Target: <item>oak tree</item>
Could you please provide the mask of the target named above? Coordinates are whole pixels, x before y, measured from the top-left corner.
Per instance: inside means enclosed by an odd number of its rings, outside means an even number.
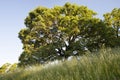
[[[89,9],[85,6],[81,6],[74,4],[67,3],[63,6],[56,6],[52,8],[40,7],[37,8],[29,13],[30,14],[26,17],[25,22],[26,28],[22,29],[19,33],[19,37],[21,40],[23,44],[23,50],[24,50],[19,59],[20,63],[21,64],[25,65],[30,64],[35,64],[40,62],[43,63],[44,61],[57,59],[62,58],[67,58],[70,56],[79,55],[84,54],[86,50],[88,50],[92,51],[97,49],[101,47],[103,43],[104,44],[109,44],[107,40],[109,37],[110,39],[113,37],[114,33],[112,34],[112,29],[113,28],[107,28],[103,21],[95,17],[97,13],[92,10]],[[111,34],[113,35],[107,36],[110,34]]]

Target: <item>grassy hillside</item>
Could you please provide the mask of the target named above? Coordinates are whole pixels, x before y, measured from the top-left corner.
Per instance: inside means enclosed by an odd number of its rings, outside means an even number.
[[[78,60],[75,58],[70,61],[61,62],[61,63],[53,65],[48,64],[50,65],[38,66],[34,66],[30,68],[23,69],[19,69],[16,71],[11,73],[3,74],[5,75],[0,75],[0,80],[120,80],[120,52],[119,48],[115,48],[117,49],[103,49],[101,50],[97,53],[93,53],[90,55],[87,54],[81,57],[80,56],[80,60]]]

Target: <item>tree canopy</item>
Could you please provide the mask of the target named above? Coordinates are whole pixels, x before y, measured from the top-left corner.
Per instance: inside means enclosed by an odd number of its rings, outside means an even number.
[[[111,16],[107,14],[105,14],[105,21],[100,20],[102,19],[96,18],[97,13],[90,9],[85,6],[82,6],[75,4],[66,3],[64,6],[56,6],[52,8],[41,7],[41,6],[30,12],[28,16],[26,17],[25,22],[26,28],[22,29],[19,33],[19,37],[21,40],[23,44],[23,50],[24,50],[19,59],[20,63],[20,65],[34,64],[39,63],[43,63],[44,61],[58,59],[64,58],[68,58],[70,56],[82,55],[86,53],[86,51],[95,51],[99,49],[102,45],[109,46],[109,47],[114,46],[114,41],[111,39],[115,38],[116,33],[114,28],[112,27],[107,27],[111,25],[110,21],[112,20],[108,18]],[[117,15],[118,12],[113,12],[119,9],[116,9],[112,12],[113,14]],[[113,22],[115,23],[116,27],[119,27],[117,23],[114,20]],[[119,17],[115,16],[115,18],[118,18]],[[106,23],[110,23],[107,25]]]
[[[116,37],[117,38],[113,38],[114,40],[114,42],[115,46],[119,46],[120,44],[120,39],[119,35],[120,29],[120,8],[114,8],[111,12],[104,14],[104,20],[105,24],[109,27],[112,27],[114,30]]]

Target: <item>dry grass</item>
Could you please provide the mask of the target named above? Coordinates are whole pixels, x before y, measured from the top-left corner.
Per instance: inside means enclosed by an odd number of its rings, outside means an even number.
[[[120,80],[120,48],[116,48],[114,49],[102,49],[97,53],[87,54],[81,57],[80,56],[80,60],[78,60],[75,58],[70,61],[66,61],[59,64],[55,64],[54,66],[49,66],[51,67],[44,68],[44,66],[35,66],[31,68],[27,69],[19,69],[18,71],[11,73],[5,74],[0,76],[0,80]]]

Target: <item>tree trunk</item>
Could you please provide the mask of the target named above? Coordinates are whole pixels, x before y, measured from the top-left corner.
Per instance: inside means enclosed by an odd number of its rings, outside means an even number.
[[[116,35],[117,39],[119,36],[118,35],[119,29],[117,25]]]

